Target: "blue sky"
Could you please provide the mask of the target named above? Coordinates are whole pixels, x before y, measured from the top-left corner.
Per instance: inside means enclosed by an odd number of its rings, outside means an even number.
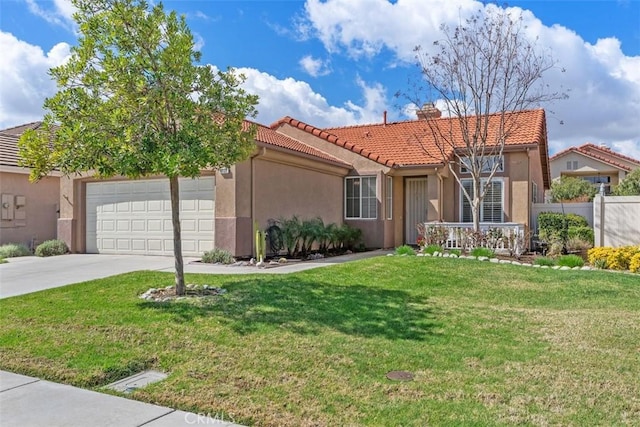
[[[286,114],[319,127],[379,122],[385,110],[392,121],[410,118],[393,94],[407,89],[407,79],[415,76],[412,48],[418,44],[429,45],[437,36],[440,23],[455,24],[455,19],[487,6],[472,0],[309,0],[197,1],[164,1],[165,8],[184,14],[203,54],[203,62],[222,68],[233,66],[248,77],[244,88],[260,96],[258,121],[267,125]],[[552,86],[570,88],[570,99],[543,106],[548,112],[548,125],[551,154],[570,146],[589,142],[606,144],[620,152],[640,158],[640,0],[537,0],[508,1],[509,7],[523,9],[531,38],[537,37],[539,45],[549,50],[566,73],[551,73],[544,78]],[[42,101],[56,90],[47,75],[47,69],[64,61],[77,38],[71,16],[73,9],[68,0],[0,0],[0,100],[0,129],[42,118]]]

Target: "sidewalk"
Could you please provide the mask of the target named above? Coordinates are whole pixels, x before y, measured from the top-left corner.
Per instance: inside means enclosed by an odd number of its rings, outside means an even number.
[[[0,426],[5,427],[29,427],[33,426],[62,427],[108,426],[121,427],[136,427],[140,426],[159,427],[204,425],[219,427],[242,427],[214,414],[195,414],[115,396],[55,383],[17,374],[0,371]]]

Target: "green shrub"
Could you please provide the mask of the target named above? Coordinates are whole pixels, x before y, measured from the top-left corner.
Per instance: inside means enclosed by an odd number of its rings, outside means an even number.
[[[597,192],[597,188],[587,181],[580,178],[567,176],[562,176],[559,180],[555,180],[552,182],[550,192],[554,202],[573,201],[591,201]]]
[[[553,258],[545,257],[536,257],[533,262],[534,265],[547,266],[551,267],[557,264]]]
[[[482,247],[477,247],[479,248],[475,248],[471,251],[471,255],[477,257],[484,257],[491,258],[496,257],[494,253],[491,249]]]
[[[615,189],[614,195],[619,196],[629,196],[640,195],[640,168],[639,168],[626,175],[626,176]]]
[[[35,251],[35,255],[40,257],[44,257],[62,255],[68,253],[69,249],[65,242],[61,240],[49,240],[44,242],[37,247]]]
[[[574,267],[581,267],[584,265],[584,261],[582,257],[578,256],[579,255],[569,254],[571,255],[566,255],[559,257],[557,261],[557,265],[561,266],[565,266],[573,268]]]
[[[576,238],[588,243],[593,246],[594,239],[594,235],[593,228],[586,226],[569,226],[568,231],[568,239]]]
[[[449,253],[455,255],[459,257],[461,254],[461,250],[457,249],[453,249],[449,250]]]
[[[438,245],[434,244],[433,244],[426,246],[423,250],[423,252],[427,254],[432,255],[436,252],[442,252],[442,247]]]
[[[411,246],[407,245],[402,245],[404,246],[397,247],[395,250],[395,254],[398,255],[415,255],[416,253],[414,249]]]
[[[31,251],[26,245],[22,244],[17,244],[11,243],[0,246],[0,258],[9,258],[27,256],[33,255]]]
[[[592,242],[589,242],[578,237],[569,237],[569,240],[567,240],[567,250],[570,251],[584,251],[588,249],[591,249],[593,246]]]
[[[0,264],[5,263],[9,262],[7,261],[3,258],[0,257]]]
[[[218,248],[214,248],[213,250],[205,252],[200,260],[205,263],[212,263],[231,264],[235,262],[235,260],[231,253],[225,250]]]
[[[586,218],[573,213],[565,214],[554,212],[543,212],[538,215],[538,228],[539,238],[549,244],[550,254],[559,254],[563,247],[568,247],[567,243],[571,238],[582,240],[592,246],[593,242],[593,231],[589,226]]]

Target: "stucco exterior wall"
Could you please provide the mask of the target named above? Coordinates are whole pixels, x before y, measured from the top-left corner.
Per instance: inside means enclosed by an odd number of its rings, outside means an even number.
[[[13,218],[1,219],[0,224],[0,244],[13,243],[22,243],[28,245],[40,243],[57,237],[57,228],[56,224],[59,199],[59,177],[46,177],[35,183],[30,183],[26,173],[20,173],[0,172],[0,192],[4,196],[4,202],[8,203],[8,207],[2,208],[3,216]],[[15,198],[22,195],[25,200]]]
[[[251,206],[252,184],[252,166],[254,156],[260,154],[256,152],[251,158],[230,167],[230,174],[216,174],[215,238],[215,247],[226,250],[237,256],[251,256],[253,245],[253,231]]]
[[[254,219],[261,228],[266,228],[269,219],[290,218],[295,215],[302,220],[321,217],[326,225],[330,223],[342,224],[343,212],[342,192],[343,180],[342,176],[323,173],[312,170],[258,158],[254,164],[255,190],[255,205]]]
[[[526,151],[510,153],[505,156],[505,170],[509,179],[505,186],[505,198],[508,202],[509,207],[509,211],[505,218],[505,222],[512,222],[522,224],[528,227],[530,220],[529,218],[531,193],[529,178],[531,172],[530,170],[529,157]]]

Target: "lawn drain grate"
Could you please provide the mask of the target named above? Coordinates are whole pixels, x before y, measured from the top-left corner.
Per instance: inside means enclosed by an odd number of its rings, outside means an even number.
[[[149,370],[128,377],[110,384],[106,386],[106,387],[119,392],[130,393],[149,384],[161,381],[167,378],[167,374],[161,372]]]
[[[391,380],[398,381],[410,381],[414,379],[414,374],[410,372],[406,371],[391,371],[387,373],[386,377]]]

